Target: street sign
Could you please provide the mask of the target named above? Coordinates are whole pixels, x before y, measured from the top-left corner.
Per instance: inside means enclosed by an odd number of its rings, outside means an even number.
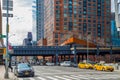
[[[0,34],[0,38],[6,38],[6,35],[4,35]]]
[[[7,0],[2,0],[2,6],[3,10],[7,10],[7,5],[8,7],[9,12],[10,11],[13,11],[13,0],[8,0],[8,5],[7,4]]]
[[[0,54],[6,54],[6,48],[0,48]]]
[[[3,18],[4,17],[7,17],[7,13],[2,13]],[[9,12],[8,17],[13,17],[13,15],[14,14],[10,13]]]

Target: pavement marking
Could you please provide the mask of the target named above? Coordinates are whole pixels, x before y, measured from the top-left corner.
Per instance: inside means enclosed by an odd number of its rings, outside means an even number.
[[[54,76],[56,77],[64,80],[72,80],[70,79],[58,76]]]
[[[60,80],[55,78],[54,77],[48,76],[47,76],[46,77],[53,80]]]
[[[41,80],[48,80],[42,77],[36,77],[39,78]]]
[[[65,77],[72,79],[77,79],[79,78],[69,76],[63,75]]]
[[[18,80],[23,80],[23,78],[18,78]]]
[[[87,79],[88,80],[90,78],[86,78],[85,75],[72,75],[70,76],[75,77],[81,79]]]
[[[27,78],[30,80],[36,80],[33,78]]]

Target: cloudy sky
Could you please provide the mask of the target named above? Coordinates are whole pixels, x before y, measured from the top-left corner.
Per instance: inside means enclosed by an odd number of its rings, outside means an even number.
[[[9,18],[10,31],[9,34],[9,42],[13,44],[11,45],[18,45],[22,44],[23,40],[23,39],[27,37],[27,33],[32,31],[32,6],[31,8],[32,4],[32,0],[13,0],[13,6],[14,4],[13,11],[8,13],[13,13],[14,17],[13,18]],[[5,32],[6,30],[6,23],[5,25],[6,21],[6,18],[3,18],[3,27],[4,27],[3,29],[3,33],[6,34]]]
[[[32,0],[13,0],[14,4],[13,2],[14,8],[14,9],[12,13],[13,13],[14,17],[9,19],[10,28],[9,37],[9,42],[13,44],[11,45],[18,45],[22,44],[23,40],[23,39],[27,37],[27,32],[31,32],[32,30]],[[5,22],[6,18],[3,18],[3,28],[4,26],[3,31],[4,35],[5,33],[6,23],[5,25],[6,21]],[[114,11],[113,2],[113,0],[112,1],[112,11]]]

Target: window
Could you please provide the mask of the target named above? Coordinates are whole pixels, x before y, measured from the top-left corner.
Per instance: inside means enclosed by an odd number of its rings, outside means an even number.
[[[56,38],[58,38],[58,34],[56,32],[55,37]]]
[[[55,40],[56,45],[58,42],[58,40]]]

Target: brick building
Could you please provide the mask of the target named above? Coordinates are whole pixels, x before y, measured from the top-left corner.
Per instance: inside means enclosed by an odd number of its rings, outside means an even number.
[[[71,35],[73,35],[77,37],[85,37],[89,35],[91,35],[91,39],[95,42],[100,41],[97,39],[102,39],[102,40],[105,44],[106,45],[111,43],[111,22],[110,24],[111,18],[111,0],[45,0],[44,3],[44,39],[45,37],[47,41],[47,45],[60,45],[66,39],[70,38]]]

